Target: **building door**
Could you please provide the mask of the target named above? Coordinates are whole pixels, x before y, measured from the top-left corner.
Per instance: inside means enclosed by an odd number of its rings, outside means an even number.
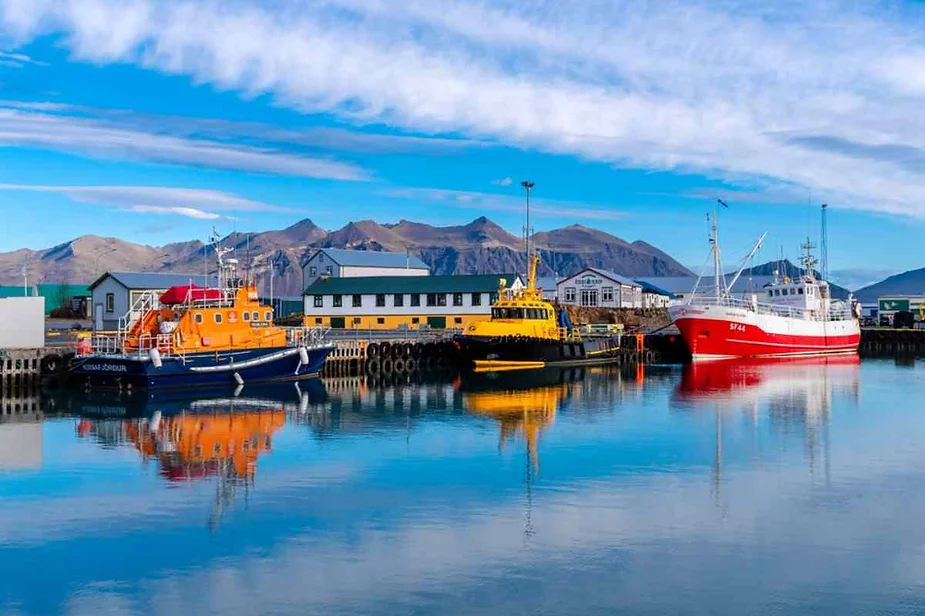
[[[586,307],[595,307],[599,305],[598,300],[598,289],[582,289],[580,293],[580,305]]]
[[[345,317],[331,317],[331,328],[336,329],[345,329]]]
[[[96,303],[94,309],[95,312],[94,317],[94,328],[99,331],[103,331],[103,321],[104,307],[102,303]]]
[[[427,317],[427,325],[432,329],[446,329],[446,317]]]

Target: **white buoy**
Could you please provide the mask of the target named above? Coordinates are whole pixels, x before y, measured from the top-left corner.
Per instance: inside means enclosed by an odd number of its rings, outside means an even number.
[[[154,367],[158,369],[162,367],[162,360],[160,352],[157,348],[152,348],[149,352],[149,356]]]
[[[238,372],[234,372],[233,376],[235,381],[239,386],[243,386],[244,385],[244,381],[243,379]]]
[[[236,398],[239,397],[242,392],[244,388],[244,386],[242,385],[238,385],[234,391],[232,396]]]
[[[304,346],[299,346],[299,355],[302,365],[308,365],[309,361],[308,352]]]

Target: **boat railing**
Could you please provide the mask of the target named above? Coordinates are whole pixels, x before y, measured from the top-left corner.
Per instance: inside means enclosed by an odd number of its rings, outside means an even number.
[[[330,328],[324,327],[302,327],[300,328],[286,328],[287,336],[287,344],[290,346],[313,346],[324,342],[326,337],[330,331]]]
[[[78,355],[106,355],[142,358],[150,356],[151,350],[157,348],[162,358],[177,356],[183,357],[183,353],[178,352],[176,333],[168,334],[161,333],[155,334],[146,333],[139,336],[130,338],[118,333],[97,333],[90,337],[90,346],[85,350],[78,349]]]
[[[712,296],[694,296],[689,299],[688,304],[694,307],[720,306],[747,310],[758,314],[817,321],[840,321],[853,319],[853,315],[848,305],[843,302],[836,302],[831,305],[828,310],[815,310],[808,308],[765,303],[743,299],[728,297],[717,298]]]

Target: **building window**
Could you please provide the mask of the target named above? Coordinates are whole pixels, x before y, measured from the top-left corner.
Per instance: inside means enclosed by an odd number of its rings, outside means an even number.
[[[426,305],[429,307],[433,307],[437,305],[437,294],[433,293],[429,293],[426,297]]]
[[[328,276],[333,275],[333,267],[331,266],[326,266],[325,271]]]
[[[462,318],[460,317],[455,317],[454,320],[454,324],[459,325],[463,324],[462,323]]]
[[[404,295],[402,294],[395,294],[393,298],[393,305],[396,307],[402,307],[404,304]]]
[[[333,307],[338,308],[342,307],[342,295],[333,295]]]
[[[447,306],[447,298],[446,294],[437,294],[437,305],[443,307]]]
[[[220,313],[215,313],[214,316],[214,322],[217,324],[221,324],[223,320],[222,314]]]
[[[380,325],[384,325],[385,323],[385,319],[381,317],[378,317],[377,320],[377,324]]]
[[[196,313],[194,317],[194,320],[196,324],[202,324],[203,322],[203,315],[200,313]],[[246,312],[244,316],[247,316]]]
[[[321,263],[325,262],[324,261],[324,255],[323,253],[319,253],[318,257],[318,261]]]
[[[323,307],[323,296],[321,295],[314,295],[314,304],[313,304],[315,308],[319,308]]]
[[[245,322],[250,321],[250,313],[245,311],[244,313],[243,311],[242,317]]]
[[[375,304],[376,302],[376,307],[385,307],[386,303],[386,298],[385,294],[377,294],[376,297]]]
[[[352,322],[353,322],[354,325],[360,325],[361,323],[361,318],[359,317],[354,317]]]
[[[318,325],[322,325],[323,323],[323,318],[319,317],[316,317],[315,320],[315,324]]]
[[[358,294],[354,294],[352,297],[352,307],[357,308],[362,306],[362,296]]]
[[[565,302],[575,302],[576,296],[576,289],[572,287],[566,287],[565,290]]]
[[[489,298],[490,304],[493,304],[497,302],[499,297],[497,292],[494,292],[490,293]]]
[[[602,302],[614,302],[614,291],[613,287],[602,287]]]
[[[463,294],[461,293],[454,293],[453,296],[453,306],[458,307],[464,306],[463,305]]]
[[[317,276],[317,267],[313,266],[312,265],[309,269],[309,275],[312,276]]]
[[[474,306],[480,306],[481,304],[481,298],[482,294],[480,293],[472,293],[471,296],[471,305]]]
[[[420,298],[420,294],[411,294],[410,299],[411,297],[411,301],[410,305],[413,307],[418,307],[421,305]]]
[[[106,296],[106,311],[112,313],[110,312],[114,312],[114,294],[109,292]]]
[[[420,320],[418,317],[412,317],[411,322],[416,325],[417,324],[419,324]]]

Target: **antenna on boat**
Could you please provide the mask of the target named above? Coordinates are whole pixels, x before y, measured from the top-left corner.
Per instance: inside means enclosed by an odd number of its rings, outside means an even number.
[[[828,204],[824,203],[821,206],[821,276],[823,280],[828,280],[828,266],[827,215]]]
[[[722,297],[727,294],[728,289],[725,283],[725,277],[722,271],[721,254],[718,239],[718,209],[714,204],[714,211],[712,223],[712,235],[711,240],[714,259],[714,275],[716,299],[718,300]],[[716,198],[717,203],[728,209],[729,205],[721,198]]]

